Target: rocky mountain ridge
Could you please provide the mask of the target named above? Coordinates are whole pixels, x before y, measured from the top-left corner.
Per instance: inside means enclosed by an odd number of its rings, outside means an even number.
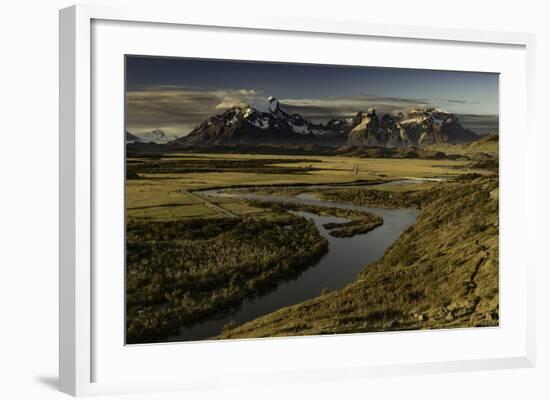
[[[380,118],[374,108],[358,112],[355,116],[345,119],[331,119],[325,124],[313,122],[299,114],[290,114],[283,109],[276,98],[270,96],[267,100],[267,111],[262,111],[249,105],[234,106],[220,114],[211,116],[196,126],[188,135],[169,141],[164,139],[160,142],[151,137],[151,142],[164,143],[175,146],[193,146],[246,144],[250,145],[267,144],[310,144],[341,147],[345,145],[363,147],[367,146],[395,148],[443,143],[457,144],[471,142],[480,138],[477,134],[463,127],[456,115],[436,108],[414,109],[407,113],[384,114]]]

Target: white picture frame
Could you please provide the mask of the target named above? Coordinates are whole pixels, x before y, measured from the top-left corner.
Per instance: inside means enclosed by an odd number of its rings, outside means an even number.
[[[184,10],[169,10],[152,7],[115,8],[102,5],[79,5],[60,10],[60,328],[60,390],[74,396],[128,392],[199,388],[269,382],[274,383],[311,380],[327,380],[346,377],[356,379],[372,376],[529,367],[535,364],[534,278],[535,260],[529,259],[519,267],[526,276],[517,281],[519,306],[516,335],[507,339],[515,352],[506,353],[495,348],[493,353],[468,355],[464,358],[424,361],[412,358],[407,362],[386,361],[382,358],[373,363],[350,361],[333,367],[328,356],[324,366],[313,367],[305,365],[292,370],[285,370],[284,363],[274,371],[248,371],[243,367],[243,379],[218,372],[210,376],[197,372],[185,378],[169,377],[165,379],[141,377],[137,378],[111,376],[105,380],[98,380],[97,350],[102,348],[96,344],[96,326],[99,318],[94,309],[94,290],[100,282],[94,274],[95,203],[97,156],[98,149],[93,137],[94,111],[92,80],[95,48],[105,42],[93,42],[93,24],[100,21],[154,24],[164,28],[171,26],[240,30],[249,36],[258,31],[294,35],[306,34],[328,38],[383,38],[387,40],[406,40],[425,41],[445,45],[511,47],[518,50],[518,64],[523,76],[515,77],[525,95],[518,101],[526,108],[520,118],[526,123],[526,136],[533,139],[534,84],[534,34],[493,32],[370,24],[346,21],[302,20],[274,17],[233,19],[229,22],[217,17],[187,15]],[[526,227],[511,218],[507,226],[526,230],[525,239],[514,252],[526,251],[534,242],[531,237],[536,232],[530,224],[535,220],[535,152],[524,147],[516,157],[520,162],[517,171],[511,172],[512,161],[502,160],[501,173],[503,179],[510,180],[509,191],[501,191],[501,196],[511,207],[501,209],[501,219],[508,220],[508,212],[516,205],[516,211],[527,217]],[[315,337],[297,339],[251,340],[232,342],[233,352],[240,352],[249,347],[254,352],[272,352],[280,343],[291,349],[302,348],[313,354],[319,345]],[[362,336],[335,336],[331,346],[338,347],[344,342],[373,341],[379,334]],[[161,345],[158,353],[153,345],[147,349],[148,361],[166,357],[153,354],[167,354],[167,345]],[[394,333],[391,341],[413,341],[414,336],[428,336],[425,331],[400,336]],[[429,334],[431,341],[451,334],[447,331],[438,331]],[[503,154],[514,149],[514,142],[500,144]],[[487,337],[485,341],[492,341],[494,331],[474,334]],[[213,346],[219,352],[230,343],[222,342]],[[513,183],[523,183],[521,191],[511,191]],[[113,300],[110,292],[109,300],[121,302],[122,296]],[[472,332],[458,331],[466,338]],[[507,326],[495,330],[507,331]]]

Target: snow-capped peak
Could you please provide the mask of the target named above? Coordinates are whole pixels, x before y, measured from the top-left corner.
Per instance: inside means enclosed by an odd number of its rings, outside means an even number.
[[[279,109],[279,102],[275,97],[271,96],[270,95],[267,99],[268,105],[268,110],[273,113],[278,111]]]
[[[253,113],[253,111],[252,107],[248,106],[244,111],[243,118],[247,118],[248,117]]]

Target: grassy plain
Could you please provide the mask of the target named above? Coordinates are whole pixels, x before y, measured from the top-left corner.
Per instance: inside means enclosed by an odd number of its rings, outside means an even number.
[[[223,213],[190,196],[187,192],[199,189],[246,186],[264,186],[358,182],[370,180],[390,180],[410,177],[422,178],[446,177],[469,172],[485,173],[485,170],[469,168],[468,161],[407,159],[364,159],[353,157],[331,156],[307,156],[212,154],[171,154],[169,158],[137,158],[128,160],[131,164],[135,178],[128,179],[126,189],[127,215],[129,219],[159,219],[164,220],[201,217],[221,217]],[[253,214],[263,212],[255,208],[251,208],[247,202],[226,202],[206,197],[205,199],[237,214]],[[194,166],[199,159],[206,166],[227,161],[235,162],[228,165],[220,165],[217,170],[193,171],[189,166],[185,172],[167,172],[169,167],[174,167],[174,162],[180,162],[177,166],[181,171],[185,165]],[[150,165],[163,166],[163,162],[169,163],[163,168],[152,169]]]

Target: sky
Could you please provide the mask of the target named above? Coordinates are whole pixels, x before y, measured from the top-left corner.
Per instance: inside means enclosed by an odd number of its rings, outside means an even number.
[[[278,98],[282,108],[291,113],[299,113],[315,122],[325,122],[332,118],[346,118],[372,107],[379,113],[406,112],[415,107],[437,107],[456,114],[464,126],[478,133],[498,133],[498,74],[488,73],[371,67],[359,67],[306,64],[274,63],[139,56],[126,56],[126,120],[128,132],[137,134],[155,129],[161,129],[173,136],[187,135],[195,126],[211,115],[219,114],[231,107],[246,104],[262,109],[269,95]]]

